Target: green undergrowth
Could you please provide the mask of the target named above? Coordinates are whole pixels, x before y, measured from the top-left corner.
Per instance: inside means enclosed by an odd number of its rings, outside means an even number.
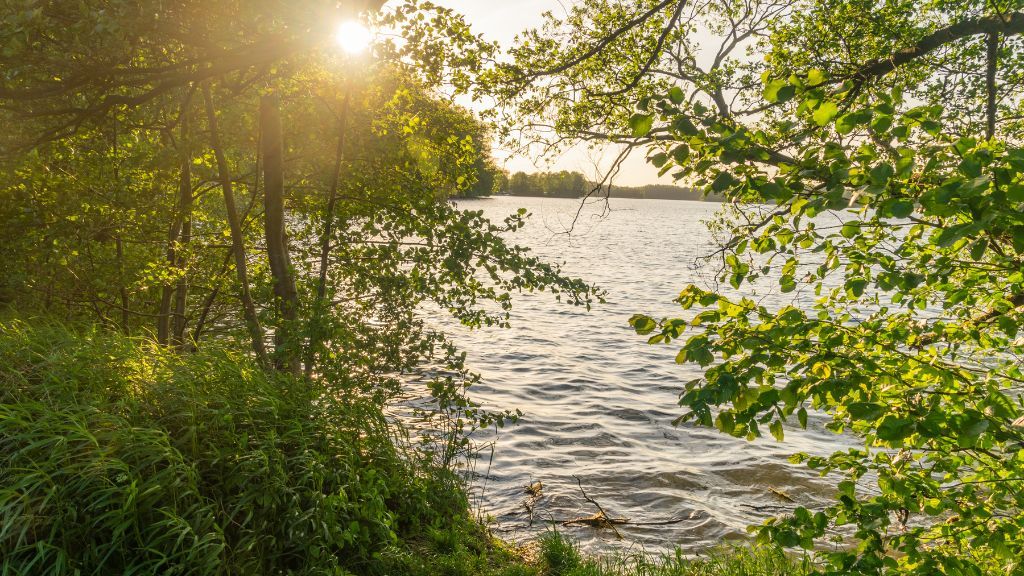
[[[797,561],[778,549],[766,548],[728,547],[710,551],[696,558],[688,558],[678,549],[675,554],[656,556],[639,552],[635,553],[623,553],[598,557],[589,557],[582,554],[574,542],[560,533],[552,531],[544,535],[540,541],[541,558],[539,563],[542,576],[801,576],[813,573],[808,560]]]
[[[521,552],[497,540],[471,518],[462,487],[452,473],[434,467],[408,450],[378,405],[345,392],[347,383],[337,383],[329,390],[258,369],[243,353],[213,347],[193,354],[172,353],[143,338],[129,338],[98,329],[71,329],[46,320],[23,321],[0,321],[0,575],[359,575],[432,576],[749,575],[800,574],[783,556],[741,551],[697,563],[674,557],[651,561],[640,555],[586,560],[571,542],[554,532],[540,540],[538,558],[526,563]]]
[[[429,466],[405,450],[378,405],[344,393],[343,382],[328,393],[302,381],[261,371],[241,353],[213,348],[184,356],[167,351],[144,339],[127,338],[96,329],[73,330],[49,321],[0,321],[0,575],[120,574],[397,574],[416,563],[418,540],[452,540],[447,534],[465,534],[466,540],[480,542],[476,557],[485,556],[489,545],[468,520],[466,500],[454,475]]]

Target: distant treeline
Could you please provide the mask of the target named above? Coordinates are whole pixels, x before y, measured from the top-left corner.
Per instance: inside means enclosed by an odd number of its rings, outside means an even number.
[[[589,181],[583,174],[576,172],[560,171],[529,174],[522,172],[518,172],[506,177],[503,187],[499,179],[497,189],[506,194],[514,196],[557,197],[564,198],[579,198],[592,191],[596,184]],[[722,201],[721,197],[714,194],[705,198],[700,190],[665,184],[654,184],[638,187],[615,186],[611,188],[610,198],[658,199],[704,201]]]
[[[656,199],[702,201],[720,202],[725,199],[720,195],[712,193],[706,197],[701,190],[665,184],[654,184],[637,187],[612,186],[610,197],[617,198]]]
[[[591,189],[591,185],[582,173],[575,172],[562,171],[530,174],[518,171],[509,177],[506,192],[514,196],[533,196],[579,198],[586,194]]]

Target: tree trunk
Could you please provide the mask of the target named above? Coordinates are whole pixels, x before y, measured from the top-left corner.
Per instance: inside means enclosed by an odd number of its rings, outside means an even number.
[[[260,119],[262,151],[264,171],[265,230],[268,256],[279,320],[275,330],[275,346],[274,363],[276,368],[298,375],[301,369],[299,358],[300,348],[297,337],[298,296],[290,259],[285,218],[284,195],[284,176],[283,139],[279,97],[272,95],[263,95],[260,102]]]
[[[168,268],[177,272],[180,276],[179,280],[176,285],[167,284],[163,287],[159,311],[157,317],[157,340],[162,345],[167,345],[176,340],[178,333],[176,329],[172,329],[172,320],[176,328],[176,319],[172,313],[172,299],[176,306],[180,300],[177,296],[182,289],[184,275],[181,269],[180,258],[178,252],[179,243],[182,239],[183,230],[185,219],[190,218],[191,202],[191,178],[188,153],[183,151],[183,161],[179,174],[179,182],[178,197],[168,235],[166,258]],[[181,112],[181,134],[183,147],[187,137],[186,128],[186,111],[183,105]]]
[[[231,178],[225,155],[220,142],[211,90],[207,84],[204,88],[204,97],[211,142],[218,167],[218,174],[223,193],[232,242],[232,250],[235,262],[236,273],[240,286],[239,295],[243,308],[244,319],[252,341],[252,346],[258,361],[262,366],[267,367],[267,355],[262,331],[251,295],[248,276],[247,259],[242,229],[236,208]]]
[[[192,217],[192,207],[191,160],[186,143],[186,153],[182,161],[179,190],[179,196],[181,231],[178,240],[178,246],[187,247],[191,241]],[[186,311],[188,292],[188,282],[187,269],[179,252],[176,264],[179,270],[179,278],[175,294],[175,300],[172,321],[171,344],[179,348],[183,347],[186,322]],[[183,143],[186,135],[183,127]]]
[[[120,233],[115,239],[116,251],[116,256],[118,264],[119,276],[119,294],[121,305],[121,326],[122,330],[126,335],[130,335],[130,300],[128,290],[125,281],[124,250],[122,237],[121,239]]]
[[[171,305],[174,292],[174,286],[168,283],[163,286],[159,310],[157,316],[157,339],[159,344],[167,345],[170,339]],[[180,232],[181,224],[181,218],[180,213],[175,213],[168,235],[166,255],[167,265],[172,270],[177,268],[177,261],[176,246]],[[179,212],[180,208],[175,211]]]

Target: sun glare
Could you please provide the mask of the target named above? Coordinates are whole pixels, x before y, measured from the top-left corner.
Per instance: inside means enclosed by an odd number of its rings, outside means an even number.
[[[342,23],[338,28],[335,34],[335,39],[338,45],[346,52],[350,54],[358,54],[364,52],[373,40],[373,35],[371,31],[361,23],[353,20]]]

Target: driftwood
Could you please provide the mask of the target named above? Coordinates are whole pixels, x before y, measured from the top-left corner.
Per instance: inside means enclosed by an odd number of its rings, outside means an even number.
[[[619,519],[611,518],[600,504],[586,493],[582,486],[581,480],[577,476],[573,476],[576,480],[581,493],[586,500],[598,508],[598,512],[590,518],[579,518],[566,522],[562,525],[582,523],[598,528],[610,527],[615,533],[618,539],[623,539],[615,525],[628,523],[628,519]]]
[[[548,518],[550,522],[566,526],[588,526],[595,529],[611,528],[619,539],[623,538],[616,527],[618,525],[645,526],[660,526],[677,524],[683,522],[687,518],[678,518],[669,520],[645,522],[635,522],[628,518],[618,518],[610,516],[605,510],[601,504],[586,493],[579,478],[575,476],[580,492],[586,501],[592,504],[597,508],[597,512],[590,516],[584,516],[567,519]],[[527,496],[523,501],[522,505],[529,515],[530,526],[532,525],[538,500],[543,497],[543,483],[537,480],[524,487],[524,492]]]
[[[780,499],[791,503],[795,503],[797,501],[788,494],[780,489],[772,487],[768,487],[768,491],[772,494]]]
[[[617,538],[622,539],[622,536],[616,527],[617,525],[650,526],[668,525],[677,524],[683,522],[686,518],[681,518],[663,521],[643,522],[634,522],[627,518],[616,518],[609,516],[599,502],[589,496],[585,491],[579,478],[575,476],[579,489],[585,500],[594,505],[599,511],[591,516],[575,518],[561,521],[562,526],[571,525],[583,525],[592,527],[596,529],[607,528],[611,528],[615,533]]]

